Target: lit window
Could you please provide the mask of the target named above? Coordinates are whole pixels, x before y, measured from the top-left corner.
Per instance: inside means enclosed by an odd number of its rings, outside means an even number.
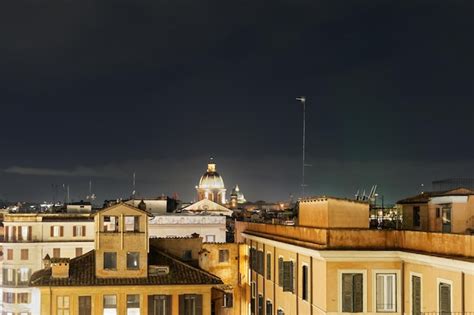
[[[137,216],[125,216],[125,231],[130,232],[138,232],[139,230],[139,217]]]
[[[377,312],[396,312],[396,274],[376,274],[376,308]]]
[[[215,242],[215,235],[206,235],[206,242],[210,243]]]
[[[127,255],[127,269],[139,269],[139,252],[128,252]]]
[[[51,226],[50,229],[50,236],[53,237],[60,237],[64,236],[64,227],[62,226]]]
[[[86,236],[86,226],[81,226],[77,225],[79,226],[73,226],[73,236],[76,237],[81,237]]]
[[[114,216],[104,216],[104,231],[107,232],[117,232],[118,230],[118,217]]]
[[[140,296],[138,295],[127,295],[127,315],[140,315]]]
[[[226,250],[219,250],[219,262],[221,263],[230,261],[229,260],[229,250],[225,249]]]
[[[28,284],[30,272],[30,269],[28,268],[21,268],[18,270],[19,274],[19,279],[20,283],[24,284]]]
[[[104,269],[116,269],[117,265],[117,254],[114,252],[104,252]]]
[[[103,315],[117,315],[117,302],[116,295],[104,295],[103,302]]]
[[[57,299],[57,315],[68,315],[70,314],[69,309],[70,309],[69,296],[58,296]]]

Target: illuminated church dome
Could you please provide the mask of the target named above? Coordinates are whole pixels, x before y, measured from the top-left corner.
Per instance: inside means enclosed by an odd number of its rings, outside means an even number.
[[[198,195],[198,200],[207,199],[222,204],[226,203],[226,191],[222,177],[216,172],[216,165],[211,157],[209,164],[206,172],[202,175],[198,186],[196,187]]]

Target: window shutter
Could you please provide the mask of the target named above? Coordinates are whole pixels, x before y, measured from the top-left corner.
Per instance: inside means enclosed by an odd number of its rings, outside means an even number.
[[[85,236],[86,234],[86,226],[82,226],[82,236]]]
[[[440,313],[443,314],[450,314],[451,312],[451,286],[448,284],[444,283],[440,283],[439,286],[439,296],[440,296],[439,300],[440,306],[439,304]]]
[[[5,241],[8,241],[9,235],[9,226],[6,226],[5,229],[4,237]]]
[[[154,296],[152,295],[148,295],[148,315],[155,315],[155,309],[154,300]]]
[[[50,229],[50,236],[53,237],[54,235],[54,226],[51,226]]]
[[[63,237],[64,235],[64,227],[62,226],[60,226],[60,236]]]
[[[267,253],[266,258],[266,278],[267,280],[271,280],[271,254],[269,253]]]
[[[266,315],[273,315],[272,304],[268,299],[266,302]]]
[[[179,315],[185,315],[185,301],[184,303],[185,296],[183,295],[179,295]]]
[[[18,230],[18,239],[19,241],[23,240],[23,238],[22,227],[19,227]]]
[[[354,274],[353,279],[354,283],[353,284],[354,291],[353,289],[354,307],[354,312],[363,312],[363,275],[361,274]]]
[[[385,310],[384,295],[385,287],[384,276],[378,274],[376,277],[376,311],[381,311]]]
[[[342,277],[342,312],[352,312],[353,310],[353,287],[352,274],[343,274]]]
[[[291,292],[293,288],[292,280],[293,270],[293,262],[291,261],[284,261],[283,264],[283,291],[286,292]]]
[[[32,239],[32,226],[28,226],[28,240],[31,241]]]
[[[12,241],[16,241],[16,226],[13,226],[12,229]]]
[[[202,315],[202,295],[195,295],[196,308],[195,315]]]
[[[413,315],[421,315],[421,281],[420,277],[416,276],[412,276],[412,311]]]
[[[73,237],[76,237],[77,233],[76,228],[78,227],[74,226],[73,227]]]
[[[278,260],[278,283],[280,287],[283,286],[283,258],[280,257]]]

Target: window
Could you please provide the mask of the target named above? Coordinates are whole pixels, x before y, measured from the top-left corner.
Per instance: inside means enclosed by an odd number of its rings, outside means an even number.
[[[127,252],[127,269],[139,269],[139,252]]]
[[[263,295],[259,294],[258,297],[258,315],[265,315],[263,314],[264,308],[263,310],[264,304],[264,302]]]
[[[28,268],[21,268],[19,269],[18,270],[18,279],[19,284],[27,285],[29,280],[30,273],[30,269]]]
[[[79,296],[78,301],[79,299],[79,315],[90,315],[92,314],[91,309],[91,296]]]
[[[253,282],[251,284],[251,314],[255,314],[256,304],[256,284],[257,283]]]
[[[15,284],[16,270],[14,269],[8,268],[4,268],[3,271],[3,284],[6,285],[13,285]]]
[[[443,315],[444,314],[451,314],[452,311],[451,306],[451,285],[447,283],[441,282],[439,284],[439,293],[438,291],[439,297],[438,296],[439,304],[439,314]]]
[[[139,230],[139,217],[137,216],[125,216],[125,231],[128,232],[138,232]]]
[[[257,256],[256,252],[258,252],[253,248],[251,248],[250,251],[250,265],[252,270],[256,271],[257,269]]]
[[[309,296],[308,291],[309,291],[308,284],[309,286],[308,279],[308,267],[307,265],[303,265],[302,268],[302,298],[303,300],[308,301]]]
[[[53,237],[63,237],[64,235],[64,227],[62,226],[51,226],[50,229],[50,236]]]
[[[148,298],[148,315],[171,315],[171,295],[149,295]]]
[[[342,273],[342,312],[363,312],[363,273]]]
[[[221,263],[230,261],[229,260],[229,250],[225,249],[226,250],[219,250],[219,262]]]
[[[116,269],[117,263],[117,254],[114,252],[104,252],[104,269]]]
[[[140,315],[140,296],[135,294],[136,295],[127,295],[127,315]]]
[[[186,315],[202,315],[202,295],[187,294],[185,295],[180,295],[179,298],[179,314]]]
[[[15,302],[15,293],[11,292],[3,292],[3,302],[5,303],[9,303],[14,304]]]
[[[73,237],[81,237],[86,236],[86,226],[73,226]]]
[[[183,260],[192,260],[192,251],[190,250],[185,250],[183,254]]]
[[[259,251],[261,250],[257,251],[257,270],[256,270],[258,274],[264,275],[264,255],[263,251]]]
[[[75,248],[75,257],[81,256],[83,252],[83,249],[79,247],[80,248]]]
[[[411,294],[412,302],[412,314],[415,315],[421,315],[421,278],[418,276],[414,276],[413,274],[411,281],[412,290]]]
[[[293,261],[284,261],[283,264],[283,291],[286,292],[294,292],[294,265]]]
[[[230,293],[224,293],[223,298],[223,307],[225,308],[229,308],[233,307],[233,294],[229,292]]]
[[[210,243],[215,242],[215,235],[206,235],[206,242]]]
[[[61,256],[60,251],[61,253],[60,248],[54,248],[53,251],[53,258],[60,258]]]
[[[13,260],[13,249],[7,249],[7,260]]]
[[[57,299],[57,315],[68,315],[70,314],[69,310],[70,306],[69,296],[58,296]]]
[[[283,285],[283,262],[284,262],[282,257],[279,257],[278,262],[278,283],[281,288]]]
[[[17,304],[28,304],[29,302],[29,294],[25,292],[26,293],[18,293],[17,296]]]
[[[284,309],[278,309],[277,314],[278,315],[285,315],[285,314],[283,310]]]
[[[441,214],[441,209],[440,208],[436,208],[436,218],[440,218]]]
[[[30,226],[22,226],[20,227],[18,233],[19,231],[18,239],[21,240],[31,240],[31,233],[32,227]]]
[[[118,232],[118,217],[116,216],[104,216],[104,231],[107,232]]]
[[[266,278],[267,280],[271,280],[271,254],[269,253],[267,253],[266,258]]]
[[[104,295],[103,302],[103,315],[117,315],[117,302],[116,295]]]
[[[29,253],[28,249],[21,249],[21,260],[28,260],[29,258]]]
[[[416,227],[420,227],[420,207],[418,206],[414,206],[413,209],[413,226]]]
[[[396,312],[396,274],[388,274],[378,273],[376,276],[376,312]]]
[[[273,313],[272,302],[269,300],[267,300],[266,303],[266,315],[273,315]]]

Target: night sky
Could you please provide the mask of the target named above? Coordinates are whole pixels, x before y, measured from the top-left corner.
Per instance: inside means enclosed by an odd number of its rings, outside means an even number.
[[[321,1],[317,0],[235,1],[158,0],[108,1],[74,0],[17,0],[0,2],[0,199],[39,201],[52,199],[55,193],[54,185],[70,184],[72,200],[80,200],[86,197],[90,178],[99,200],[127,197],[131,193],[132,173],[136,170],[138,194],[150,197],[177,192],[183,200],[195,199],[194,188],[205,169],[209,157],[213,156],[229,190],[237,183],[249,200],[286,200],[292,194],[299,197],[301,177],[302,107],[294,98],[300,95],[307,96],[307,161],[314,166],[307,169],[308,194],[350,197],[359,189],[368,189],[375,183],[388,202],[420,192],[422,182],[429,188],[432,180],[450,177],[474,177],[474,5],[472,1]],[[63,191],[56,192],[56,199],[63,199]]]

